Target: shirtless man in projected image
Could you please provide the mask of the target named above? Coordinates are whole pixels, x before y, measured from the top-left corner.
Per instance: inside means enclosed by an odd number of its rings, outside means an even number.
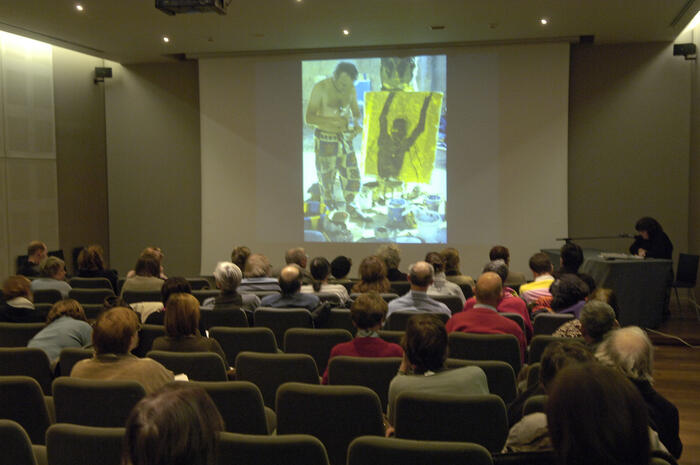
[[[341,61],[336,67],[332,76],[319,82],[313,87],[306,113],[306,123],[316,128],[314,134],[317,177],[321,188],[321,199],[327,207],[332,210],[342,207],[333,195],[336,174],[339,176],[346,208],[350,214],[356,211],[351,204],[360,189],[360,175],[352,141],[356,135],[362,133],[361,118],[354,82],[357,78],[358,72],[353,64]]]

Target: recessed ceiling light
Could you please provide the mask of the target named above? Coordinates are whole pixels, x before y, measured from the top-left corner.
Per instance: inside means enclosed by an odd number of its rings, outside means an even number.
[[[83,12],[84,11],[84,7],[80,4],[76,4],[75,7],[76,10],[80,12]]]
[[[550,21],[546,18],[542,18],[539,20],[542,25],[547,25],[549,22]]]
[[[165,43],[169,43],[170,41],[170,40],[168,36],[164,36],[163,35],[162,40]]]
[[[343,35],[348,36],[350,34],[350,30],[346,28],[342,30]]]

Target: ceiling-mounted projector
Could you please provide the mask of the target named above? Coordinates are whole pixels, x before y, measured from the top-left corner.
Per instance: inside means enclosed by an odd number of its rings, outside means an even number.
[[[215,12],[222,15],[226,14],[226,7],[230,2],[230,0],[156,0],[155,3],[156,8],[169,15],[173,15],[185,13],[200,13]]]

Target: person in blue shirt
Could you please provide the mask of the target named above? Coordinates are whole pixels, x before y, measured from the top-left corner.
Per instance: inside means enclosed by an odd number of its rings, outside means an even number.
[[[46,353],[53,367],[58,361],[62,349],[71,347],[80,348],[91,344],[92,328],[88,322],[82,306],[75,299],[66,299],[56,302],[49,312],[46,321],[47,325],[30,340],[27,347],[40,348]]]

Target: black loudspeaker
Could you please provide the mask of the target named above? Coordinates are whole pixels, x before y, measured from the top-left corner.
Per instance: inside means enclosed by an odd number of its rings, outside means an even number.
[[[680,44],[674,44],[673,49],[673,56],[684,56],[686,60],[692,59],[696,58],[696,45],[693,43],[684,43]]]
[[[220,0],[155,0],[155,4],[156,8],[169,15],[173,15],[187,13],[209,13],[214,12],[222,15],[226,14],[226,7],[230,1]]]
[[[112,68],[106,67],[96,67],[95,70],[95,78],[111,78],[112,76]]]

